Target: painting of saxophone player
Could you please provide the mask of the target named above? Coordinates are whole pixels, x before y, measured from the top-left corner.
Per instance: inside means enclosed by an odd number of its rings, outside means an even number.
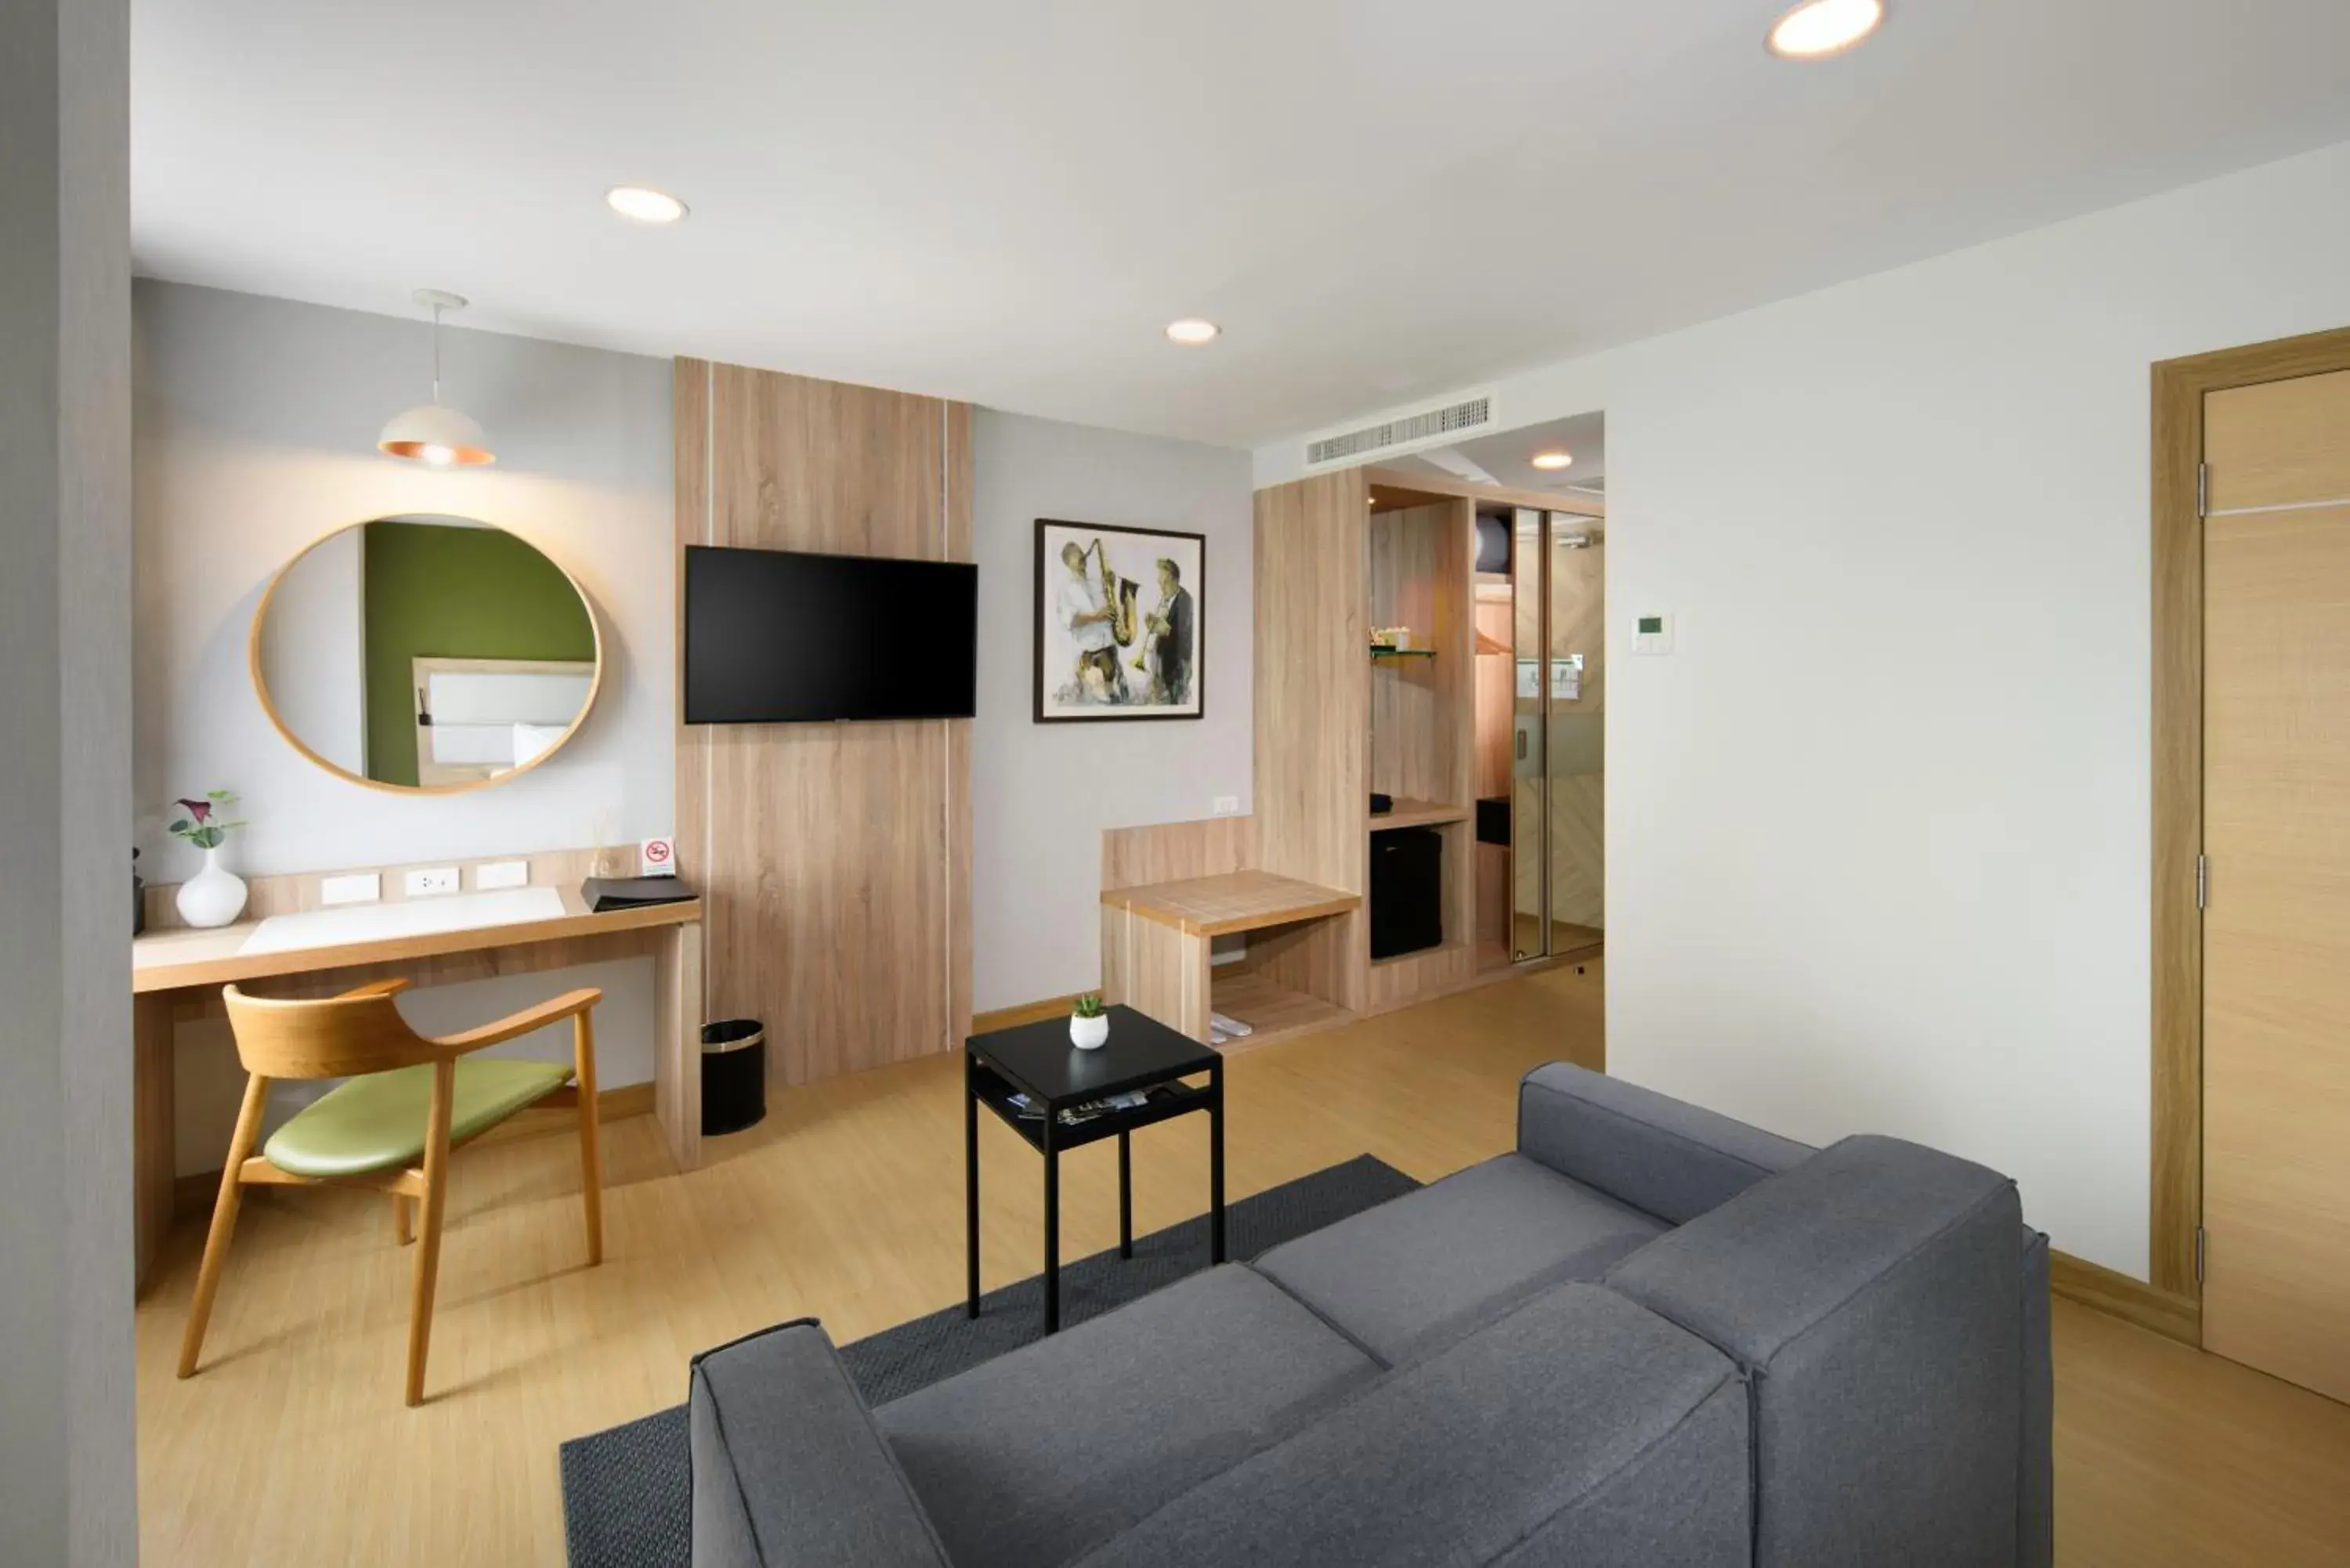
[[[1035,721],[1042,722],[1198,718],[1202,711],[1202,628],[1200,596],[1204,574],[1204,535],[1038,519],[1035,597]]]

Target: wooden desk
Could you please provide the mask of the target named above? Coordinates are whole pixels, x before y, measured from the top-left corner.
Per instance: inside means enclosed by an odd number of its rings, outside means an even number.
[[[1254,869],[1105,890],[1102,894],[1102,992],[1106,1001],[1126,1003],[1204,1044],[1211,1036],[1210,1012],[1221,1010],[1252,1023],[1257,1032],[1227,1046],[1228,1050],[1345,1020],[1351,1015],[1336,1000],[1347,961],[1347,923],[1339,919],[1361,907],[1361,896]],[[1214,936],[1253,932],[1248,960],[1218,974],[1211,958]]]
[[[250,921],[210,930],[154,931],[133,941],[135,1231],[138,1271],[141,1282],[172,1219],[174,1179],[174,1026],[178,1018],[221,1012],[220,988],[233,982],[250,994],[291,998],[328,996],[369,980],[400,975],[421,986],[556,969],[644,953],[655,959],[655,1109],[678,1168],[691,1169],[702,1160],[699,1055],[702,1005],[700,899],[599,914],[590,912],[573,888],[560,888],[561,913],[550,917],[323,942],[254,952],[244,950],[263,922]]]

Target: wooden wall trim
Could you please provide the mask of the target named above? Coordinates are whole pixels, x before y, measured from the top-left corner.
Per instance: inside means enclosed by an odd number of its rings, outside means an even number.
[[[2197,472],[2202,458],[2204,397],[2225,389],[2350,369],[2350,328],[2279,340],[2157,363],[2152,369],[2151,659],[2151,1135],[2149,1232],[2150,1290],[2196,1303],[2201,1290],[2195,1274],[2195,1237],[2201,1217],[2202,975],[2200,916],[2195,902],[2195,861],[2202,842],[2202,544]]]
[[[2084,1304],[2191,1346],[2200,1345],[2200,1303],[2197,1296],[2156,1286],[2054,1249],[2050,1250],[2051,1289],[2054,1294]]]

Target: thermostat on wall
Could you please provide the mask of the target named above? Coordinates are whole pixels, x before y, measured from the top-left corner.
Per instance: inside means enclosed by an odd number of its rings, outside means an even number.
[[[1634,655],[1664,655],[1673,652],[1673,616],[1663,612],[1642,612],[1635,618],[1631,651]]]

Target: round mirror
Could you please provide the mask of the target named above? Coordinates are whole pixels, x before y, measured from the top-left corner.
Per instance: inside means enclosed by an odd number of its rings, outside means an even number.
[[[516,775],[547,759],[572,736],[593,704],[601,674],[601,636],[585,596],[567,573],[531,544],[494,525],[455,516],[387,517],[342,528],[308,547],[276,573],[256,609],[249,648],[253,675],[263,707],[286,740],[313,761],[347,779],[381,788],[431,793],[476,788]]]

